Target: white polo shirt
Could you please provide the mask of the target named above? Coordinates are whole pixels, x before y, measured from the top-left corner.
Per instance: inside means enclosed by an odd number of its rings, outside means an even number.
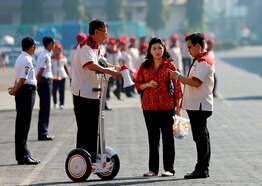
[[[37,75],[38,73],[40,69],[40,68],[44,68],[44,70],[42,74],[42,77],[48,78],[52,79],[53,77],[52,71],[51,54],[48,50],[44,49],[44,50],[38,57],[36,64],[36,71]]]
[[[73,69],[72,77],[71,90],[72,94],[77,96],[79,95],[86,98],[93,99],[99,99],[99,93],[96,91],[91,90],[94,88],[100,88],[100,84],[99,75],[94,72],[96,71],[92,71],[87,68],[84,68],[85,66],[93,63],[98,64],[98,60],[102,57],[99,51],[100,50],[97,43],[93,43],[95,42],[89,35],[89,37],[77,46],[76,51],[74,56]]]
[[[21,53],[16,60],[15,65],[16,78],[16,82],[17,84],[20,80],[20,78],[22,78],[26,79],[25,83],[24,84],[34,85],[35,86],[37,85],[37,81],[35,76],[35,72],[33,66],[32,60],[32,56],[30,55],[26,52],[22,51]]]
[[[67,66],[67,60],[65,56],[62,56],[58,59],[53,57],[51,58],[52,66],[52,70],[53,76],[59,80],[63,79],[67,77],[67,74],[65,70],[65,66]]]
[[[184,86],[184,90],[182,104],[182,109],[189,110],[199,110],[201,104],[202,110],[207,111],[213,111],[213,93],[212,93],[214,85],[214,67],[213,63],[212,65],[205,61],[200,61],[196,60],[193,64],[190,70],[189,76],[187,77],[194,78],[195,78],[201,81],[202,83],[199,87],[195,87],[187,85]],[[207,54],[208,56],[208,51]]]

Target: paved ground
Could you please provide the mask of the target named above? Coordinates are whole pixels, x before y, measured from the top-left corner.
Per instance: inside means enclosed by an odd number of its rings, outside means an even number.
[[[12,68],[8,68],[6,73],[0,72],[0,117],[1,121],[0,128],[0,175],[1,185],[102,185],[211,185],[239,185],[243,186],[262,185],[262,166],[261,162],[262,156],[262,116],[261,112],[262,104],[262,47],[247,47],[235,50],[216,53],[218,59],[216,65],[216,72],[218,81],[217,88],[218,97],[215,101],[214,111],[208,123],[211,137],[212,153],[210,169],[211,177],[207,179],[189,180],[183,180],[184,174],[193,171],[196,159],[196,152],[191,133],[183,140],[176,140],[176,146],[175,177],[169,178],[158,177],[152,178],[145,178],[141,175],[148,171],[148,146],[146,130],[140,106],[139,95],[119,101],[113,95],[108,104],[114,110],[106,112],[105,128],[106,144],[117,151],[121,161],[119,174],[112,181],[102,181],[95,175],[91,175],[84,183],[74,183],[67,176],[64,169],[67,153],[75,147],[76,126],[73,112],[72,99],[68,89],[66,93],[65,110],[52,109],[51,114],[49,132],[56,137],[54,141],[44,142],[37,141],[38,98],[37,98],[28,139],[28,145],[33,157],[41,159],[42,163],[36,166],[17,166],[14,155],[14,125],[15,119],[14,98],[7,94],[7,88],[13,85],[14,79],[14,73]],[[160,175],[163,170],[161,158]],[[187,117],[185,111],[183,117]]]

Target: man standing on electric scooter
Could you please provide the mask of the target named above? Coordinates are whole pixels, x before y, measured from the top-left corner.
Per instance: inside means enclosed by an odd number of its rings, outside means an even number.
[[[108,67],[116,68],[113,70],[100,66],[98,62],[101,57],[103,57],[100,52],[100,48],[99,44],[107,37],[107,24],[104,20],[98,19],[94,19],[89,24],[89,36],[84,40],[77,46],[74,58],[72,78],[71,91],[73,95],[74,111],[78,128],[77,133],[77,140],[76,147],[81,148],[87,151],[91,156],[92,162],[95,162],[97,150],[97,133],[98,129],[99,109],[100,102],[99,99],[99,92],[91,90],[99,87],[99,77],[96,73],[96,71],[103,73],[110,74],[113,78],[118,79],[122,76],[120,72],[114,71],[117,70],[121,70],[120,66],[114,66],[108,63]]]

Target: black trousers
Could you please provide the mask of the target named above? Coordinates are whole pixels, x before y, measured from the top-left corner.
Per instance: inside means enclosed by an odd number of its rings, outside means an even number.
[[[27,142],[28,134],[30,126],[33,108],[35,103],[35,94],[36,96],[35,90],[35,86],[29,85],[25,85],[17,91],[15,95],[16,108],[17,116],[16,114],[15,129],[15,152],[16,160],[19,160],[31,156],[27,146]]]
[[[93,161],[94,163],[96,158],[97,152],[97,144],[98,142],[97,137],[98,127],[99,109],[100,103],[99,99],[90,99],[78,96],[73,95],[74,111],[76,119],[77,127],[78,127],[77,132],[77,139],[76,146],[77,148],[81,148],[87,151],[91,156],[92,163]]]
[[[41,137],[48,134],[48,129],[50,114],[51,97],[52,89],[52,81],[51,79],[47,79],[42,77],[39,83],[38,88],[38,93],[40,100],[40,107],[38,121],[38,137]]]
[[[190,120],[191,127],[193,138],[196,144],[197,154],[197,163],[194,170],[198,170],[200,172],[209,171],[208,167],[209,167],[211,153],[211,149],[209,132],[207,128],[207,118],[211,116],[212,115],[212,111],[194,110],[187,110],[188,115]]]
[[[155,172],[153,173],[158,174],[159,170],[159,149],[160,133],[162,133],[163,153],[163,159],[164,169],[165,171],[169,171],[174,174],[175,147],[173,134],[173,130],[172,127],[174,122],[172,114],[174,109],[170,109],[172,110],[167,110],[151,111],[143,110],[143,112],[145,120],[148,133],[149,149],[149,170]]]
[[[56,104],[57,102],[57,90],[59,90],[59,97],[60,105],[64,105],[64,101],[65,87],[66,78],[64,78],[60,80],[54,80],[53,83],[53,103]]]

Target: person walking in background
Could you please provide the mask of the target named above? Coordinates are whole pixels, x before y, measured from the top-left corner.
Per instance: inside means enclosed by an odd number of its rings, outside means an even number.
[[[211,153],[210,140],[209,132],[207,126],[207,119],[212,115],[213,107],[213,96],[212,92],[214,84],[214,63],[210,57],[208,52],[205,51],[205,44],[204,37],[199,33],[193,33],[185,38],[190,55],[194,58],[187,77],[180,75],[180,73],[171,69],[168,70],[172,78],[177,80],[184,84],[184,93],[181,105],[182,105],[182,109],[186,110],[190,120],[191,127],[193,138],[196,144],[197,154],[197,163],[193,172],[184,176],[185,179],[205,178],[209,177],[209,166]]]
[[[242,34],[242,42],[243,46],[248,46],[249,45],[249,41],[251,33],[248,27],[244,24],[242,26],[241,36]]]
[[[86,40],[85,40],[78,45],[76,51],[73,65],[74,65],[72,78],[71,91],[73,95],[74,111],[76,119],[77,127],[77,141],[76,147],[84,149],[90,153],[92,162],[96,162],[97,142],[98,138],[97,138],[99,111],[100,102],[99,97],[100,93],[96,91],[93,91],[93,88],[99,87],[100,79],[96,72],[106,73],[112,75],[113,78],[117,79],[121,78],[121,73],[110,69],[110,68],[115,67],[116,70],[121,70],[120,66],[114,66],[108,63],[107,62],[108,68],[105,68],[99,65],[99,61],[102,56],[100,52],[100,48],[99,43],[106,39],[107,33],[107,24],[104,20],[98,19],[94,19],[89,24],[89,35]]]
[[[1,49],[0,51],[0,60],[2,64],[3,71],[6,72],[6,66],[2,56]]]
[[[87,38],[86,34],[84,33],[79,33],[78,35],[77,33],[76,39],[77,43],[74,47],[70,49],[69,55],[70,71],[70,85],[71,83],[73,68],[73,62],[75,51],[79,43],[80,43]]]
[[[131,56],[127,51],[127,46],[128,42],[125,40],[121,40],[119,44],[119,48],[121,52],[123,63],[123,65],[126,65],[130,73],[131,75],[134,69],[132,61],[132,57]],[[126,94],[127,97],[132,97],[131,90],[132,92],[133,87],[132,85],[132,87],[128,87],[123,90]]]
[[[50,113],[51,98],[52,90],[52,86],[53,76],[52,71],[51,54],[50,52],[54,49],[55,39],[51,36],[45,36],[43,39],[43,44],[45,48],[44,50],[39,56],[36,63],[36,70],[37,74],[36,78],[38,83],[38,93],[40,100],[40,107],[38,121],[38,140],[53,140],[54,138],[55,137],[48,134],[48,129]]]
[[[177,45],[177,41],[178,37],[177,34],[173,34],[170,39],[171,41],[171,45],[169,49],[168,50],[169,54],[170,52],[171,57],[173,60],[177,69],[180,73],[183,73],[183,66],[182,59],[181,50],[178,44]]]
[[[131,77],[134,83],[135,81],[139,67],[141,63],[140,58],[139,50],[136,45],[136,37],[134,36],[132,36],[129,41],[130,43],[129,48],[128,46],[127,51],[131,56],[131,61],[133,66],[133,70],[131,72]],[[132,86],[127,88],[130,89],[133,94],[136,94],[135,90],[135,86]]]
[[[32,55],[34,54],[37,42],[31,37],[25,37],[22,41],[22,51],[16,60],[15,65],[15,75],[16,73],[15,83],[14,87],[7,88],[10,95],[15,96],[16,110],[17,114],[15,124],[15,156],[18,164],[21,165],[25,164],[30,165],[34,164],[38,164],[42,161],[32,158],[29,150],[27,146],[27,140],[31,122],[33,108],[34,106],[35,100],[37,81],[35,77],[35,71],[34,71]]]
[[[57,98],[56,94],[58,89],[59,91],[59,97],[60,105],[59,103],[60,109],[64,109],[64,99],[65,89],[66,79],[69,75],[68,69],[67,66],[67,60],[65,56],[63,54],[63,48],[61,44],[57,43],[55,43],[55,46],[53,52],[53,56],[51,57],[53,77],[53,98],[54,108],[56,108],[58,107],[57,102]]]
[[[122,58],[121,51],[118,50],[117,45],[115,38],[109,38],[109,40],[107,52],[107,59],[108,63],[109,63],[115,66],[122,66],[123,64]],[[122,100],[122,98],[121,94],[123,85],[122,78],[120,78],[116,80],[116,88],[113,92],[116,97],[119,99],[117,100]],[[109,83],[107,93],[107,98],[110,98],[110,93],[109,95],[111,85]]]
[[[160,38],[156,37],[149,42],[149,46],[147,50],[146,60],[140,66],[135,84],[138,93],[144,92],[142,104],[143,113],[148,133],[149,151],[149,171],[143,175],[149,177],[158,175],[159,167],[159,149],[160,133],[162,133],[163,151],[163,158],[164,168],[165,172],[161,176],[173,176],[175,173],[174,169],[175,147],[172,127],[174,122],[173,117],[174,109],[176,108],[175,115],[182,116],[180,109],[180,100],[182,97],[181,83],[174,79],[172,82],[174,86],[174,93],[172,94],[169,89],[170,75],[166,69],[170,69],[177,70],[163,42]]]
[[[190,55],[188,51],[187,44],[188,43],[186,43],[184,38],[188,36],[189,35],[191,34],[188,32],[186,32],[185,35],[186,36],[183,36],[182,35],[181,42],[181,47],[180,45],[181,49],[182,58],[183,66],[183,70],[184,72],[182,73],[186,75],[188,72],[189,68],[191,64],[192,57]]]
[[[213,39],[209,39],[209,40],[208,39],[206,43],[207,43],[207,50],[209,52],[209,55],[212,60],[214,62],[214,65],[215,65],[216,60],[215,60],[215,53],[214,53],[213,47],[215,42],[214,41]],[[217,95],[216,95],[216,85],[217,85],[217,79],[215,74],[215,70],[214,70],[214,88],[213,88],[213,95],[214,97],[217,97]],[[214,66],[214,69],[215,69],[215,66]]]

